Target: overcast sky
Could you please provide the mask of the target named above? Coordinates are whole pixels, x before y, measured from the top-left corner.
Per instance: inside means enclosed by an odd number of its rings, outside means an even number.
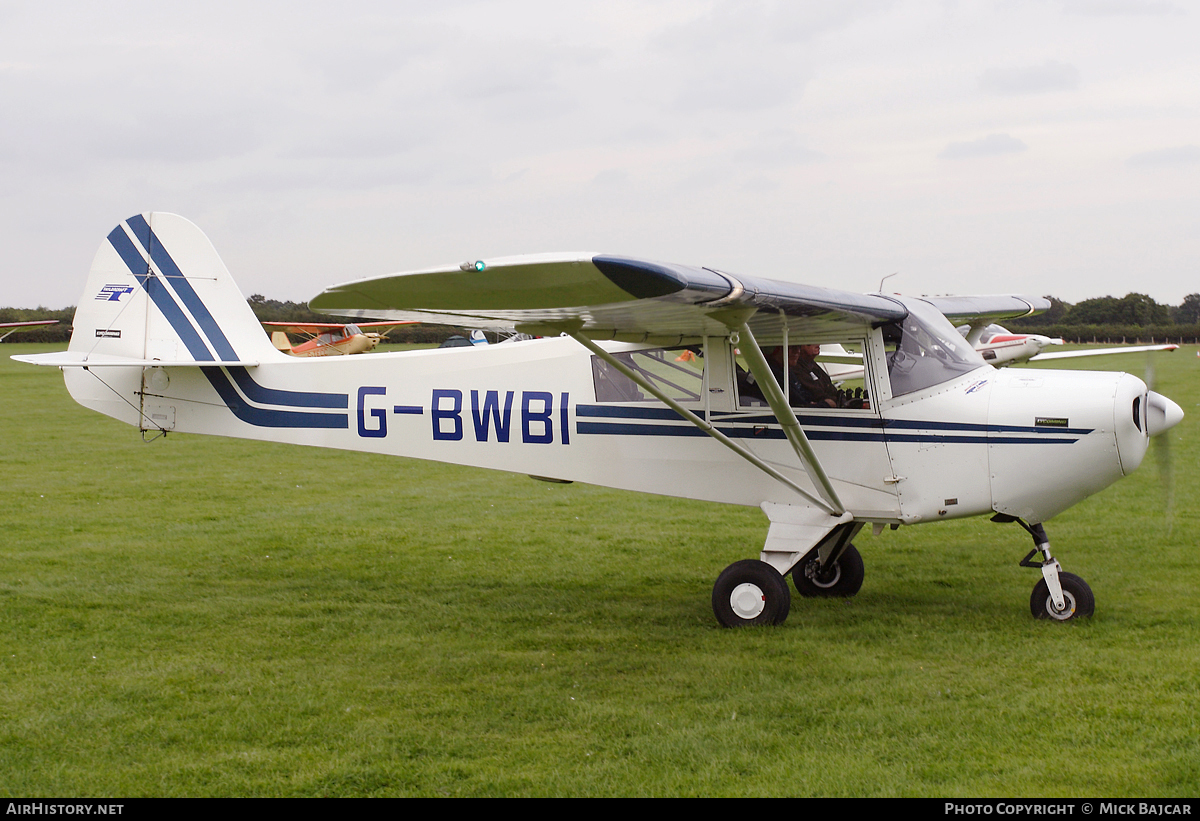
[[[212,240],[244,292],[305,302],[327,285],[355,278],[491,256],[575,249],[624,254],[857,291],[873,291],[888,273],[887,289],[910,293],[1029,293],[1077,300],[1138,290],[1173,305],[1200,288],[1200,35],[1196,6],[1179,0],[819,0],[686,0],[354,2],[0,2],[0,247],[3,251],[1,305],[60,308],[77,303],[95,249],[118,221],[140,211],[169,210],[193,220]]]

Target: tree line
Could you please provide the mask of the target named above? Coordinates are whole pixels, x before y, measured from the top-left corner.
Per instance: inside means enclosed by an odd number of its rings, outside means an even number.
[[[47,343],[67,343],[70,338],[75,306],[55,310],[40,307],[30,309],[0,308],[0,323],[54,319],[59,324],[17,332],[8,337],[4,342]],[[260,294],[254,294],[247,301],[259,322],[320,323],[344,323],[352,320],[317,313],[310,310],[307,304],[269,299]],[[461,329],[442,325],[421,324],[397,327],[388,333],[387,340],[391,342],[424,343],[440,343],[452,335],[461,334]]]
[[[1200,341],[1200,293],[1188,294],[1178,307],[1160,303],[1145,294],[1131,292],[1123,297],[1103,296],[1071,304],[1052,296],[1046,296],[1052,307],[1044,313],[1007,322],[1005,326],[1016,333],[1022,331],[1063,338],[1069,342],[1131,342],[1166,341],[1189,343]]]
[[[1044,313],[1006,322],[1006,327],[1015,332],[1022,331],[1063,338],[1071,342],[1171,341],[1185,343],[1200,343],[1200,293],[1188,294],[1179,306],[1162,304],[1142,293],[1130,293],[1120,298],[1109,296],[1088,299],[1073,305],[1050,295],[1051,308]],[[58,310],[41,307],[32,309],[0,308],[0,323],[50,319],[57,319],[59,324],[13,334],[5,341],[24,342],[64,343],[68,341],[75,310],[74,306]],[[259,321],[290,322],[295,323],[340,322],[345,320],[311,311],[305,303],[269,299],[259,293],[246,300]],[[420,324],[398,327],[389,333],[388,340],[394,342],[439,343],[462,330],[449,326]]]

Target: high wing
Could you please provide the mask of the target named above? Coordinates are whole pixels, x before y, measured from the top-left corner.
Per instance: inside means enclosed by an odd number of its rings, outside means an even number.
[[[696,340],[729,334],[729,323],[720,315],[735,311],[754,314],[747,323],[756,334],[777,336],[786,324],[789,330],[802,328],[813,335],[876,323],[902,320],[908,312],[898,300],[766,279],[738,277],[715,269],[662,263],[602,254],[562,254],[504,258],[364,279],[333,286],[310,301],[311,309],[336,315],[430,322],[545,335],[569,328],[590,338],[630,341]]]
[[[985,330],[991,323],[1004,319],[1019,318],[1049,310],[1051,303],[1048,299],[1017,295],[988,295],[984,296],[954,296],[924,297],[955,325],[962,323],[970,325],[964,336],[973,347],[979,347]]]
[[[983,325],[999,320],[1024,317],[1048,310],[1051,306],[1050,301],[1044,298],[1019,295],[981,295],[979,296],[928,296],[922,298],[933,305],[954,324],[964,323],[972,326]]]

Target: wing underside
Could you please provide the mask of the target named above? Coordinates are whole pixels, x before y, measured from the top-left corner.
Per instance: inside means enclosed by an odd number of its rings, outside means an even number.
[[[954,324],[965,323],[974,326],[1003,320],[1023,317],[1049,310],[1051,304],[1048,299],[1021,295],[983,295],[979,296],[957,296],[923,297]]]
[[[660,263],[608,255],[577,254],[501,259],[354,281],[329,288],[311,301],[311,309],[340,316],[443,323],[475,328],[522,331],[544,335],[566,329],[579,331],[590,338],[632,341],[687,340],[729,334],[729,324],[724,318],[731,312],[745,312],[755,333],[767,338],[798,330],[817,336],[905,318],[907,310],[897,301],[881,295],[866,295],[780,281],[737,277],[715,269]]]

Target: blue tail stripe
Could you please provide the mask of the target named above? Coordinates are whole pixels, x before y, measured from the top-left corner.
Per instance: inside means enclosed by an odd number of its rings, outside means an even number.
[[[259,384],[252,378],[244,367],[232,367],[228,370],[237,385],[250,400],[264,404],[272,404],[299,407],[328,408],[348,408],[348,394],[301,392],[268,388]]]
[[[127,220],[134,233],[150,253],[150,258],[163,274],[197,322],[210,341],[220,358],[229,361],[237,361],[239,357],[213,317],[162,243],[153,231],[143,216],[139,214]]]
[[[151,258],[200,325],[222,358],[237,360],[237,355],[216,321],[145,219],[140,214],[126,220],[134,234],[150,252]],[[259,385],[244,368],[230,368],[229,373],[247,398],[256,403],[319,408],[348,408],[348,394],[289,391],[269,388]],[[173,311],[168,313],[161,300],[154,300],[182,338],[189,333],[195,336],[195,330],[163,287],[160,278],[147,276],[150,287],[162,290],[163,300],[169,303]],[[140,267],[145,265],[145,260],[119,228],[113,231],[127,247],[127,251],[117,250],[136,275],[131,259]],[[210,361],[214,358],[207,354],[202,361]]]
[[[219,368],[205,367],[201,369],[228,408],[241,421],[260,427],[291,428],[321,428],[348,429],[348,414],[325,414],[257,408],[246,403],[233,387],[224,373]]]
[[[198,361],[213,361],[214,357],[158,278],[150,274],[145,259],[119,225],[108,235],[108,239],[140,285],[144,288],[156,306],[161,311],[185,345],[194,359]]]

